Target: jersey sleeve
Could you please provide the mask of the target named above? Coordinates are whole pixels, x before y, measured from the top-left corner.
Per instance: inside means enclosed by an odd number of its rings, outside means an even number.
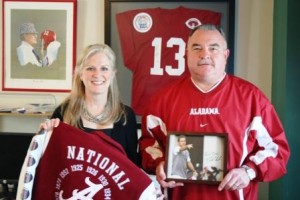
[[[158,110],[159,106],[159,102],[152,101],[144,115],[142,119],[142,136],[139,141],[140,152],[142,159],[142,167],[149,173],[154,173],[157,165],[161,162],[165,160],[165,156],[166,136],[167,134],[166,127],[163,121],[160,117]]]
[[[123,58],[124,64],[127,67],[131,70],[133,70],[134,69],[134,65],[132,65],[131,66],[130,61],[133,55],[134,57],[135,47],[133,34],[133,30],[131,24],[132,24],[133,12],[127,12],[123,13],[120,13],[116,14],[116,22],[120,39],[120,43],[121,45]]]
[[[290,155],[290,151],[283,127],[275,110],[272,104],[262,95],[262,98],[257,99],[262,99],[261,110],[261,117],[255,117],[252,122],[250,127],[249,134],[249,141],[256,140],[253,147],[248,145],[249,153],[245,160],[244,164],[245,164],[252,168],[256,171],[256,180],[260,181],[267,182],[275,180],[284,175],[287,171],[286,166]]]
[[[23,193],[25,193],[29,196],[26,198],[31,199],[32,192],[34,184],[34,179],[38,165],[39,162],[42,157],[44,152],[47,147],[47,146],[52,134],[52,131],[46,131],[42,130],[34,136],[33,137],[30,144],[24,161],[21,170],[18,182],[17,195],[17,199],[25,198]],[[27,178],[30,177],[32,178]]]

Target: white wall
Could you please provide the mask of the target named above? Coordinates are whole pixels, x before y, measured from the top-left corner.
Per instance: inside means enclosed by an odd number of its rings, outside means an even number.
[[[272,61],[273,19],[273,0],[236,0],[236,28],[235,70],[235,74],[250,81],[257,85],[260,89],[264,91],[267,96],[271,99],[271,89],[272,67]]]

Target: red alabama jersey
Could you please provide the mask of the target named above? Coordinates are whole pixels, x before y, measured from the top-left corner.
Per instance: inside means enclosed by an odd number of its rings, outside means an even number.
[[[154,8],[133,10],[116,14],[117,25],[123,54],[124,65],[131,70],[133,74],[132,97],[132,106],[136,114],[141,115],[145,107],[148,105],[149,99],[156,90],[177,79],[188,73],[186,65],[185,56],[186,41],[191,30],[198,25],[208,23],[220,25],[221,17],[220,13],[207,10],[193,9],[182,7],[172,9]]]
[[[143,167],[150,171],[153,171],[158,162],[165,159],[150,153],[159,150],[163,153],[165,152],[167,131],[172,131],[202,133],[226,133],[228,137],[227,158],[227,170],[240,167],[241,165],[246,164],[256,171],[256,178],[244,189],[237,191],[226,190],[218,191],[218,185],[192,184],[185,184],[184,187],[177,187],[172,190],[172,199],[208,199],[215,200],[224,199],[228,200],[237,199],[243,199],[248,200],[257,199],[258,181],[272,181],[280,177],[286,173],[286,165],[290,154],[288,144],[284,132],[283,127],[277,115],[273,106],[261,91],[256,87],[250,83],[239,78],[227,74],[222,81],[212,90],[205,93],[198,89],[192,81],[190,77],[178,81],[171,86],[158,92],[153,98],[146,114],[143,118],[143,127],[142,137],[140,141],[140,146],[142,154]]]

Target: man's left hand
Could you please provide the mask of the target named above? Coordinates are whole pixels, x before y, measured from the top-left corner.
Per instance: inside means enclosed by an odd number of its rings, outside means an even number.
[[[244,188],[247,187],[250,182],[250,179],[247,174],[245,169],[243,168],[237,168],[230,170],[226,175],[223,180],[220,184],[218,188],[219,191],[222,191],[223,189],[228,190],[239,190]]]

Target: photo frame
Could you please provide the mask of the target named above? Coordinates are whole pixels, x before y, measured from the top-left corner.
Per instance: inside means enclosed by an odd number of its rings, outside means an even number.
[[[72,85],[73,68],[76,62],[76,31],[77,9],[77,0],[3,0],[3,47],[2,88],[3,91],[13,91],[70,92]]]
[[[116,20],[116,14],[119,13],[137,9],[157,8],[172,9],[182,6],[188,8],[202,9],[220,12],[222,16],[221,22],[221,26],[227,36],[228,46],[231,52],[227,62],[227,71],[230,75],[234,73],[234,57],[235,13],[235,0],[218,0],[214,1],[204,0],[190,0],[186,1],[172,0],[164,0],[160,1],[154,0],[105,0],[105,43],[111,46],[116,54],[116,61],[118,70],[117,79],[121,93],[122,101],[126,104],[131,105],[137,114],[139,121],[140,111],[137,112],[134,105],[134,93],[139,94],[134,88],[133,82],[136,78],[133,71],[128,68],[124,63],[123,54],[118,30]],[[146,86],[144,91],[155,91],[157,90]],[[136,100],[141,104],[145,101]],[[154,85],[162,85],[162,83],[157,84],[151,84]],[[189,36],[186,33],[186,38]],[[144,79],[148,78],[146,75]]]
[[[223,133],[201,133],[179,132],[170,132],[167,137],[166,154],[166,173],[168,181],[173,180],[177,182],[190,182],[206,184],[219,184],[223,179],[226,173],[227,151],[227,134]]]

